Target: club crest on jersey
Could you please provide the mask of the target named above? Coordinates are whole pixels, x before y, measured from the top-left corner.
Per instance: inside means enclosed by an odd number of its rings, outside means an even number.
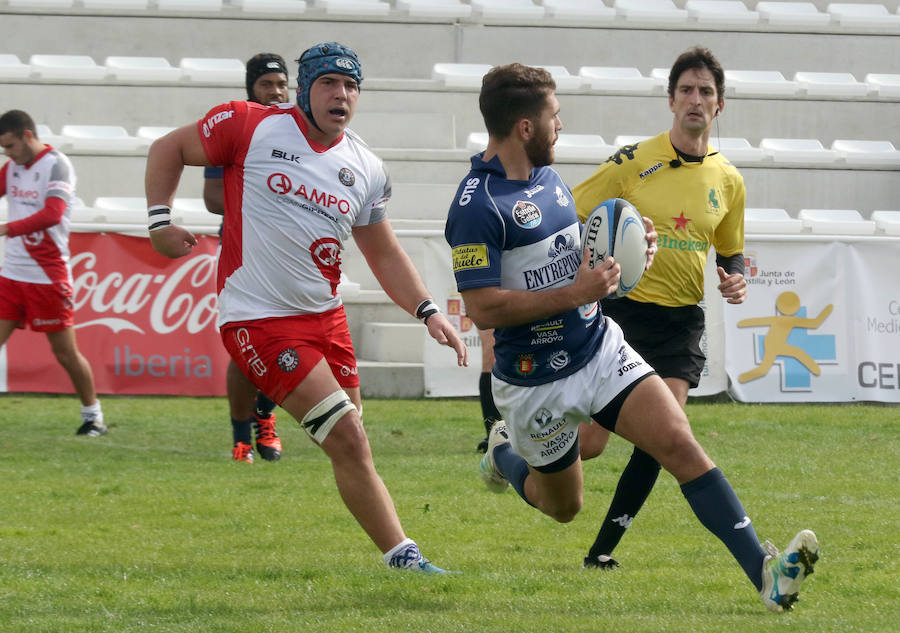
[[[555,189],[555,193],[557,197],[557,202],[561,207],[566,207],[570,204],[570,200],[564,192],[561,187],[557,185]]]
[[[570,361],[570,356],[568,352],[564,350],[558,350],[550,355],[548,363],[553,370],[558,372],[567,366]]]
[[[355,181],[355,176],[352,170],[345,167],[340,170],[338,175],[340,183],[345,186],[350,187],[354,185]]]
[[[534,358],[533,354],[522,354],[518,356],[516,364],[516,371],[521,375],[526,376],[532,374],[536,369],[534,362]]]
[[[542,218],[540,209],[533,203],[529,201],[524,201],[518,200],[514,206],[512,212],[513,219],[517,225],[523,228],[530,229],[535,228],[540,225]]]
[[[299,356],[294,348],[288,348],[279,353],[277,360],[277,365],[283,372],[288,373],[294,371],[299,365]]]

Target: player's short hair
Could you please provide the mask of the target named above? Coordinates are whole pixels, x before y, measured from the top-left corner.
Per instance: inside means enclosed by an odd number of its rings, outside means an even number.
[[[713,76],[717,93],[716,97],[720,100],[724,97],[725,85],[725,77],[723,69],[720,63],[709,49],[701,46],[695,46],[685,51],[677,58],[670,71],[667,90],[669,96],[674,96],[678,80],[685,71],[691,69],[707,69]]]
[[[519,63],[514,63],[506,65],[494,67],[483,77],[479,103],[487,131],[492,136],[499,139],[508,138],[516,122],[522,119],[533,119],[539,116],[547,102],[547,97],[555,91],[556,85],[550,73],[544,69],[526,66]]]
[[[256,101],[253,91],[253,87],[258,79],[265,74],[274,73],[282,73],[287,79],[288,73],[286,62],[282,56],[272,53],[259,53],[246,62],[245,82],[249,101]]]
[[[30,130],[35,138],[37,138],[37,133],[35,124],[32,118],[25,112],[21,110],[9,110],[0,117],[0,135],[8,133],[12,133],[15,137],[20,138],[24,135],[25,130]]]

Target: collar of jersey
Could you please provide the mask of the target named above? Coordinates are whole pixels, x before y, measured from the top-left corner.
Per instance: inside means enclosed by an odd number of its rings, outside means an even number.
[[[323,145],[309,138],[308,133],[308,127],[304,118],[302,117],[298,108],[296,106],[290,111],[303,135],[311,149],[317,153],[323,153],[338,144],[344,137],[343,131],[338,138],[330,145]]]

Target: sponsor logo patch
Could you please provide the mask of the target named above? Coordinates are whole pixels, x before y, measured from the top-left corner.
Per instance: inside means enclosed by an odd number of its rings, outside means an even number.
[[[519,200],[514,206],[512,212],[513,219],[518,226],[529,229],[535,228],[540,225],[542,218],[540,209],[533,203],[529,201],[523,201]]]
[[[465,244],[457,246],[452,249],[453,270],[455,272],[489,267],[489,259],[486,244]]]
[[[294,348],[288,348],[279,353],[277,360],[277,365],[284,373],[289,373],[295,370],[299,365],[299,356]]]

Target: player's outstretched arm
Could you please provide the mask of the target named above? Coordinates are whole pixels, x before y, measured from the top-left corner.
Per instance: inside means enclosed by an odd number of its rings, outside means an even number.
[[[148,209],[171,208],[180,178],[185,165],[209,165],[195,124],[190,124],[179,128],[156,140],[149,149],[145,176],[145,187]],[[181,257],[190,253],[197,240],[187,229],[169,224],[168,214],[160,213],[155,224],[151,218],[150,231],[151,242],[157,252],[171,258]]]
[[[432,298],[412,262],[400,245],[388,220],[386,220],[379,223],[352,228],[354,239],[376,278],[393,302],[411,314],[415,316],[416,309],[423,301]],[[458,365],[468,366],[467,349],[455,329],[440,312],[424,319],[430,336],[440,343],[456,350]]]

